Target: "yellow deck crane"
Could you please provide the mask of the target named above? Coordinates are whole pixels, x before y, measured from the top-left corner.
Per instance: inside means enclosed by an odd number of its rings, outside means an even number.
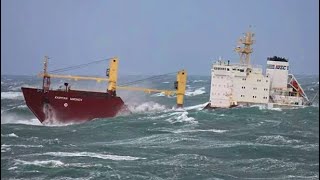
[[[172,95],[176,94],[177,100],[176,98],[177,106],[178,107],[182,107],[184,103],[184,97],[186,88],[187,76],[187,72],[184,70],[179,71],[177,74],[177,79],[174,84],[175,86],[175,90],[166,90],[152,89],[139,87],[123,86],[117,86],[118,70],[118,58],[116,57],[110,58],[109,63],[109,67],[107,70],[106,75],[108,78],[99,77],[79,76],[70,75],[52,74],[47,71],[48,58],[46,55],[44,65],[44,70],[42,74],[41,72],[38,76],[50,79],[51,78],[61,78],[77,80],[94,80],[98,82],[105,81],[109,82],[108,83],[107,92],[111,95],[116,95],[116,90],[119,89],[123,90],[142,91],[146,93],[154,93],[161,92],[165,94],[166,95]]]

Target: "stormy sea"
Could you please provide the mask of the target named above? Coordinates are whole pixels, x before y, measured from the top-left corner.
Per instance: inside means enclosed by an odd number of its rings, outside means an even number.
[[[209,99],[210,87],[210,76],[188,76],[188,82],[184,108],[179,110],[175,108],[176,100],[174,96],[166,96],[162,93],[148,94],[137,92],[118,90],[118,95],[125,101],[132,113],[111,118],[99,119],[80,124],[73,123],[63,124],[56,122],[41,124],[28,108],[25,103],[20,86],[41,86],[42,79],[34,76],[10,76],[1,75],[1,179],[61,179],[65,180],[80,179],[190,179],[291,179],[319,179],[319,96],[315,98],[314,104],[310,107],[293,109],[285,109],[275,108],[269,109],[259,106],[229,109],[203,110]],[[319,90],[319,76],[300,75],[296,76],[310,100]],[[144,81],[136,86],[163,89],[174,89],[175,75]],[[93,82],[67,80],[72,88],[98,89],[102,91],[106,88],[106,84]],[[133,76],[125,76],[120,78],[119,82],[126,82],[145,77]],[[61,80],[52,80],[53,87],[57,88],[65,82]]]

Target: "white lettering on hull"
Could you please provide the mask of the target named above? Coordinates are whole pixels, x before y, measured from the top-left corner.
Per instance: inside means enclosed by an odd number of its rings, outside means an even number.
[[[68,97],[56,96],[55,95],[55,99],[61,99],[68,100]]]
[[[82,101],[82,99],[80,98],[70,98],[70,100],[75,101]]]
[[[68,97],[59,96],[55,96],[55,100],[56,99],[68,100]],[[78,98],[70,97],[70,100],[73,101],[80,101],[78,102],[82,101],[82,98]]]

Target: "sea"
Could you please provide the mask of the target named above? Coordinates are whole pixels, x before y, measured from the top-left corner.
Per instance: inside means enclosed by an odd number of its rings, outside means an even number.
[[[132,113],[128,114],[121,114],[114,118],[96,119],[82,124],[72,123],[64,124],[57,122],[41,124],[28,108],[25,103],[21,90],[21,86],[41,87],[42,79],[35,76],[23,76],[1,75],[1,179],[20,180],[24,179],[85,180],[108,179],[150,179],[154,180],[169,179],[211,180],[240,179],[319,179],[319,96],[315,97],[314,104],[310,107],[292,109],[268,108],[256,106],[228,109],[202,110],[209,100],[210,86],[210,76],[188,76],[187,90],[183,109],[174,108],[176,101],[175,96],[166,96],[161,93],[148,94],[140,92],[118,90],[117,94],[125,101]],[[148,79],[132,86],[163,89],[174,89],[175,75],[161,77],[154,79]],[[296,77],[311,100],[319,90],[319,75],[301,75]],[[82,88],[104,91],[107,87],[105,83],[65,80],[56,79],[52,81],[52,87],[57,88],[65,82],[69,83],[72,88]],[[119,78],[119,85],[139,79],[148,78],[144,76],[124,76]]]

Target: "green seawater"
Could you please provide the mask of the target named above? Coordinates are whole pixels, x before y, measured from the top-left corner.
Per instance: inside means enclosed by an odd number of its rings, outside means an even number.
[[[160,94],[146,94],[138,92],[118,91],[118,95],[122,97],[133,113],[126,115],[120,115],[114,118],[98,119],[81,124],[62,124],[57,122],[42,125],[26,106],[20,90],[20,86],[41,86],[41,80],[35,77],[23,76],[1,76],[1,179],[123,179],[261,179],[319,179],[319,98],[316,97],[314,105],[310,107],[295,109],[266,109],[260,106],[241,108],[213,110],[202,110],[209,98],[210,88],[210,77],[204,76],[189,76],[184,110],[175,110],[175,97],[167,97]],[[319,91],[319,76],[296,76],[310,99]],[[166,89],[172,89],[175,77],[171,76],[157,80],[152,80],[138,85],[144,87]],[[107,86],[91,82],[78,82],[70,81],[71,87],[98,89],[102,90]],[[120,82],[126,82],[140,77],[120,77]],[[55,80],[52,85],[57,87],[65,81]]]

